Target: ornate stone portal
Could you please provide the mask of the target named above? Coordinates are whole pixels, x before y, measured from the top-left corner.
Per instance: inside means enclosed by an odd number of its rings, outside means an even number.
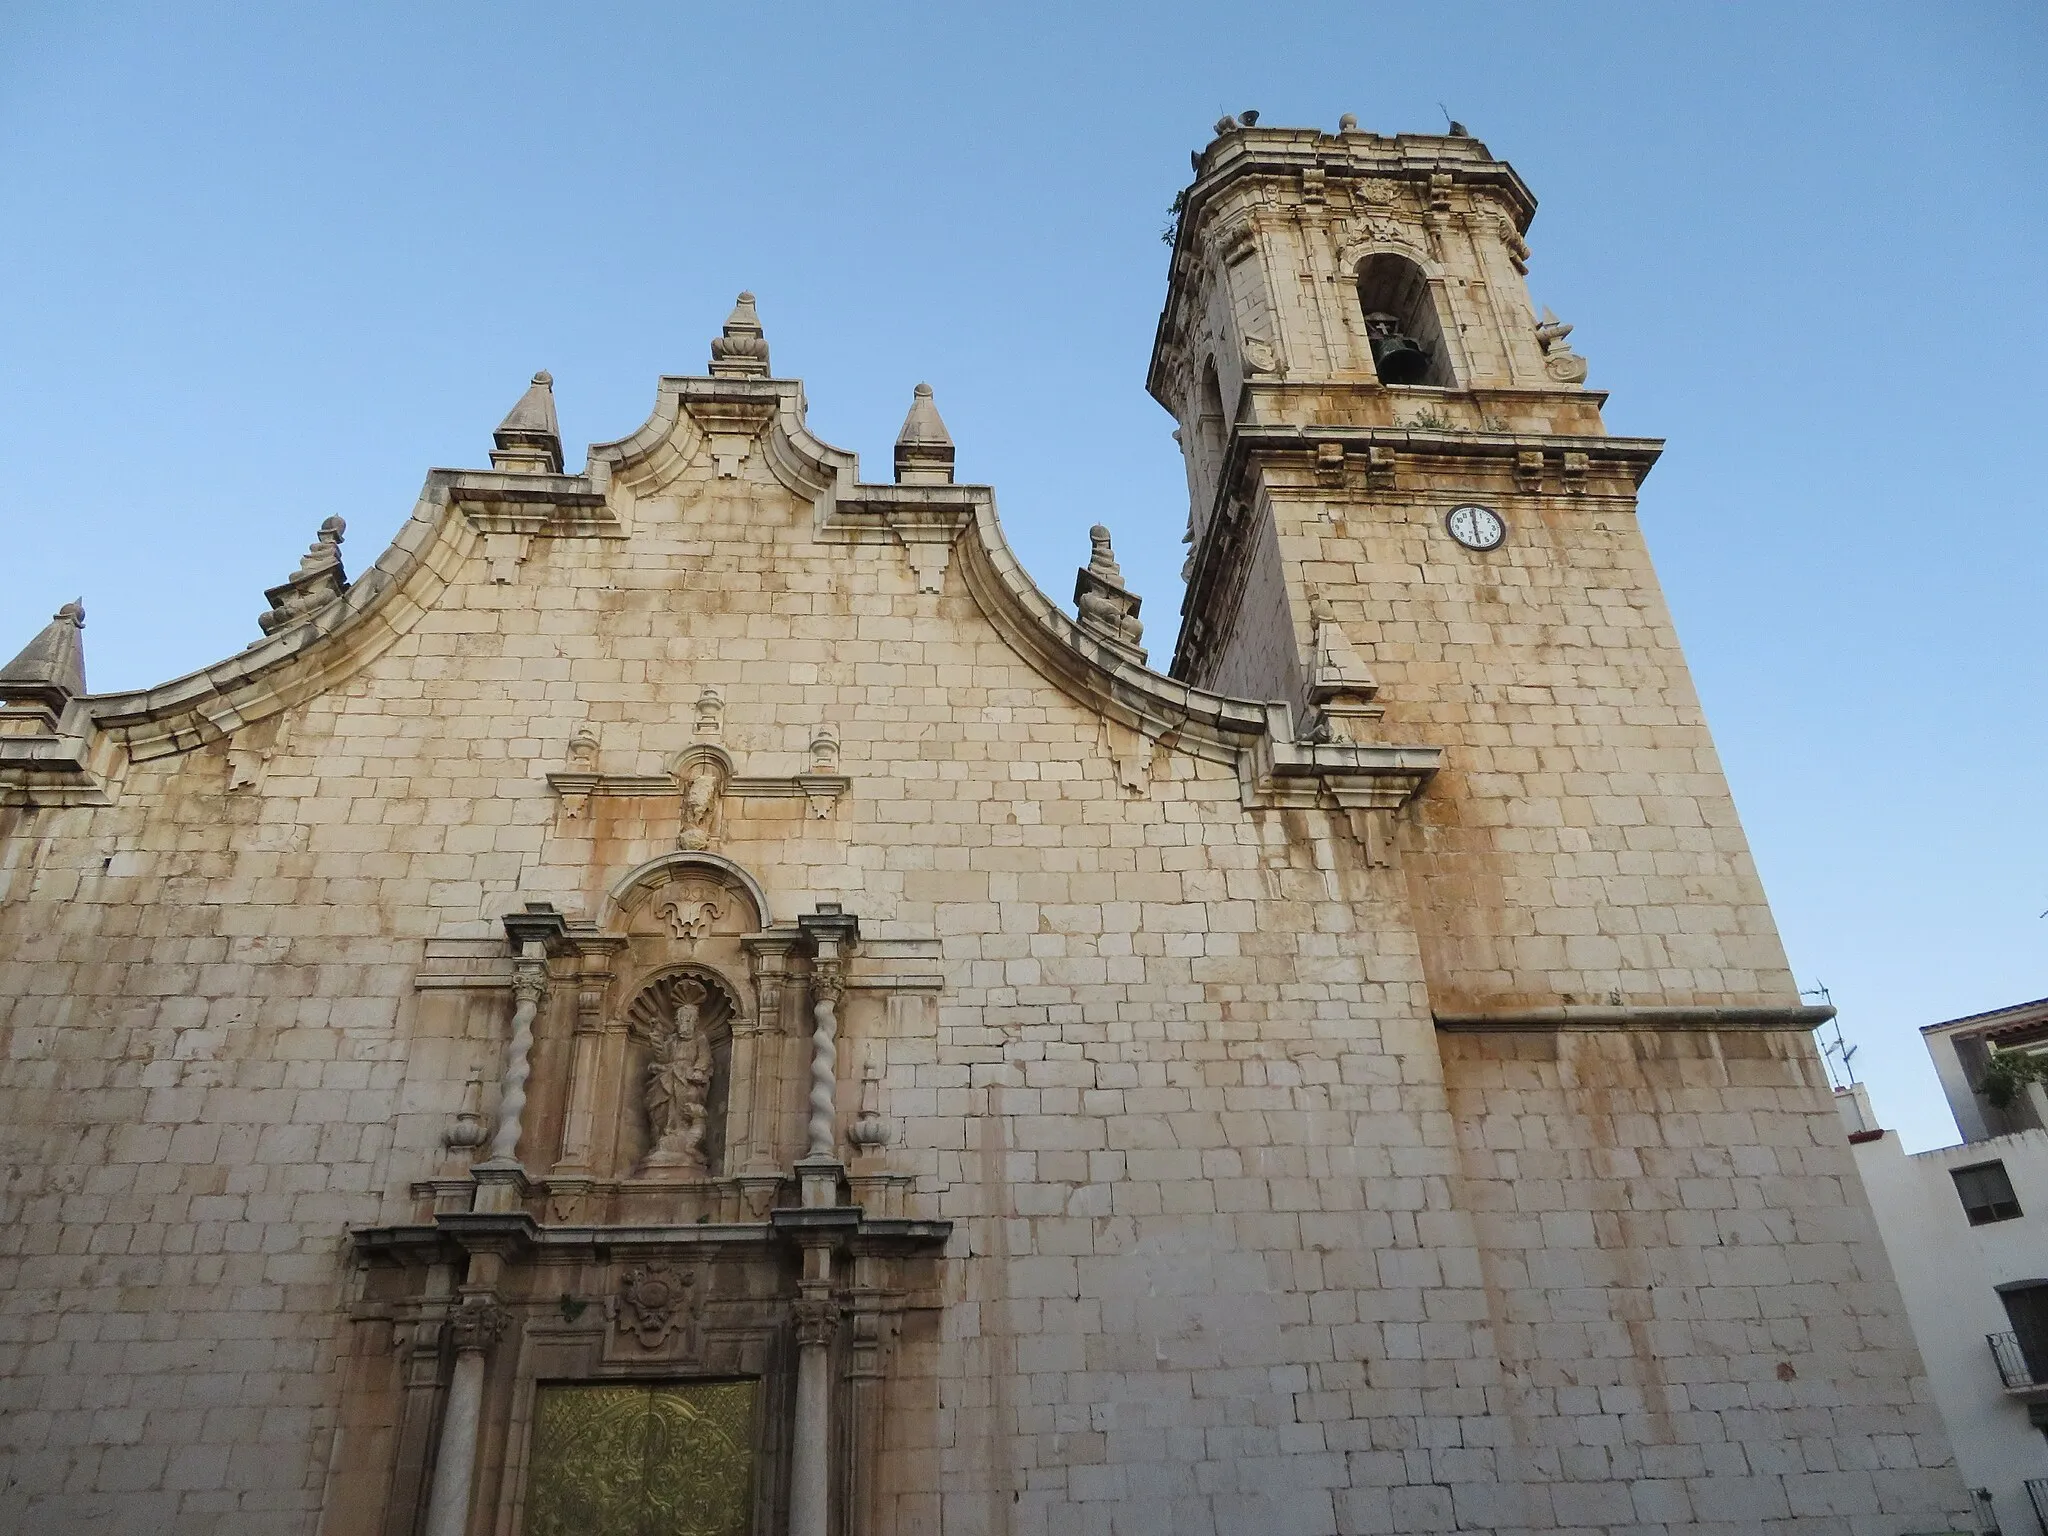
[[[870,1420],[898,1318],[936,1303],[933,1253],[949,1226],[900,1216],[902,1177],[889,1172],[876,1081],[840,1083],[838,1042],[849,1006],[878,1022],[899,1012],[887,991],[853,1002],[859,920],[831,905],[778,925],[748,874],[707,850],[658,857],[621,878],[600,921],[573,924],[541,905],[505,919],[516,956],[503,1024],[504,1077],[489,1160],[418,1186],[414,1222],[355,1234],[363,1284],[356,1318],[392,1330],[399,1346],[381,1386],[364,1381],[351,1410],[396,1417],[397,1461],[382,1529],[449,1536],[477,1529],[472,1490],[494,1488],[493,1528],[541,1532],[655,1528],[723,1536],[779,1530],[826,1536],[829,1512],[859,1498],[855,1446],[872,1438]],[[858,1153],[853,1178],[839,1160],[841,1143]],[[447,1142],[459,1162],[473,1138]]]

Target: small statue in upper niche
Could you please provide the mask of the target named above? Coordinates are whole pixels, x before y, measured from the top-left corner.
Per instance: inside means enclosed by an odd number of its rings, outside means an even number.
[[[708,1126],[707,1106],[713,1066],[711,1047],[700,1025],[705,994],[701,986],[692,984],[679,989],[669,1027],[653,1040],[654,1053],[646,1073],[646,1105],[653,1146],[646,1159],[647,1167],[682,1167],[703,1170],[706,1166],[704,1151]]]
[[[725,773],[721,765],[709,755],[697,758],[685,768],[681,788],[682,809],[680,846],[689,850],[702,850],[709,847],[715,832],[719,804],[724,792]]]

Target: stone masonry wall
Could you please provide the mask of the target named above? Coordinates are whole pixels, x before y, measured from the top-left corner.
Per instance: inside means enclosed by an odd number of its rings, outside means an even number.
[[[1425,883],[1421,926],[1400,869],[1370,867],[1341,815],[1246,807],[1232,768],[1162,744],[1137,792],[1122,783],[1098,718],[1013,651],[965,589],[958,559],[931,594],[894,544],[827,544],[757,446],[729,479],[681,428],[672,469],[610,489],[627,539],[537,538],[511,584],[493,584],[478,536],[445,512],[416,618],[286,719],[254,784],[232,791],[221,744],[132,765],[113,806],[9,814],[0,913],[0,1528],[26,1532],[314,1532],[336,1448],[348,1229],[401,1215],[411,1182],[461,1166],[440,1144],[472,1075],[496,1076],[502,1004],[423,1008],[412,986],[426,939],[492,937],[500,913],[531,899],[592,916],[621,872],[676,845],[675,819],[568,818],[543,779],[588,724],[608,772],[654,772],[691,740],[693,701],[715,685],[740,773],[791,774],[821,721],[837,732],[852,796],[823,820],[795,801],[728,800],[717,848],[758,877],[779,917],[839,899],[873,938],[936,938],[947,974],[937,1008],[851,1013],[846,1059],[883,1058],[882,1105],[920,1212],[955,1220],[943,1309],[896,1346],[881,1479],[883,1534],[1185,1531],[1890,1532],[1923,1526],[1960,1495],[1950,1474],[1871,1470],[1941,1460],[1882,1277],[1834,1145],[1801,1140],[1816,1096],[1804,1047],[1611,1061],[1608,1038],[1527,1057],[1493,1039],[1452,1040],[1450,1088],[1424,984],[1425,944],[1452,981],[1476,972],[1484,944],[1548,944],[1489,916],[1469,935]],[[1456,899],[1531,914],[1621,906],[1627,838],[1581,822],[1574,773],[1601,767],[1561,720],[1531,744],[1498,711],[1514,687],[1553,689],[1542,710],[1592,707],[1626,637],[1530,681],[1539,635],[1420,617],[1372,552],[1332,544],[1313,557],[1373,600],[1403,721],[1452,720],[1466,776],[1521,772],[1547,885],[1500,865]],[[1667,993],[1770,991],[1734,853],[1669,810],[1644,811],[1686,864],[1632,905],[1699,916],[1704,951],[1660,950]],[[1742,1516],[1665,1485],[1728,1469],[1726,1445],[1747,1446]],[[1719,805],[1691,736],[1672,747],[1670,805]],[[1766,1422],[1778,1364],[1797,1368],[1796,1414]],[[1812,1466],[1831,1457],[1843,1491],[1820,1515]],[[1634,973],[1612,960],[1565,955],[1575,978]],[[1754,1447],[1796,1426],[1803,1449],[1773,1464]],[[1532,590],[1564,589],[1563,563],[1525,568]],[[1581,847],[1618,863],[1572,876]],[[1607,1109],[1580,1095],[1597,1061]]]
[[[1419,737],[1451,748],[1413,829],[1411,872],[1436,1011],[1451,1014],[1482,1006],[1794,1004],[1796,991],[1624,485],[1596,483],[1586,494],[1528,493],[1469,463],[1440,460],[1392,493],[1330,500],[1274,491],[1284,562],[1298,580],[1317,585],[1379,678],[1389,740]],[[1443,532],[1443,511],[1462,500],[1483,500],[1506,516],[1509,538],[1492,552],[1467,552]]]

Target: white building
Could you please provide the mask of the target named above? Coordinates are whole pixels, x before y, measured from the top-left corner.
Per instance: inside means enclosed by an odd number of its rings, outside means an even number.
[[[1974,1091],[1992,1047],[2013,1048],[2048,1042],[2048,997],[1931,1026],[1922,1033],[1963,1138],[1958,1145],[1908,1155],[1895,1134],[1878,1128],[1861,1084],[1838,1093],[1838,1103],[1941,1411],[1966,1481],[1978,1494],[1980,1529],[2015,1536],[2048,1530],[2048,1260],[2048,1099],[2036,1085],[2003,1111]]]

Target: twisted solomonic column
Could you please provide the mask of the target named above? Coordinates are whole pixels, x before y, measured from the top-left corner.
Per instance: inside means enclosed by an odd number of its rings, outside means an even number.
[[[814,1023],[808,1099],[807,1158],[832,1158],[836,1149],[836,1118],[837,1006],[843,987],[843,964],[837,955],[820,955],[814,963],[812,982]]]
[[[515,962],[513,984],[515,1006],[498,1109],[496,1131],[489,1153],[490,1162],[514,1163],[519,1142],[531,1068],[530,1058],[534,1040],[533,1027],[547,988],[546,951],[543,943],[530,940],[522,944],[520,956]]]

